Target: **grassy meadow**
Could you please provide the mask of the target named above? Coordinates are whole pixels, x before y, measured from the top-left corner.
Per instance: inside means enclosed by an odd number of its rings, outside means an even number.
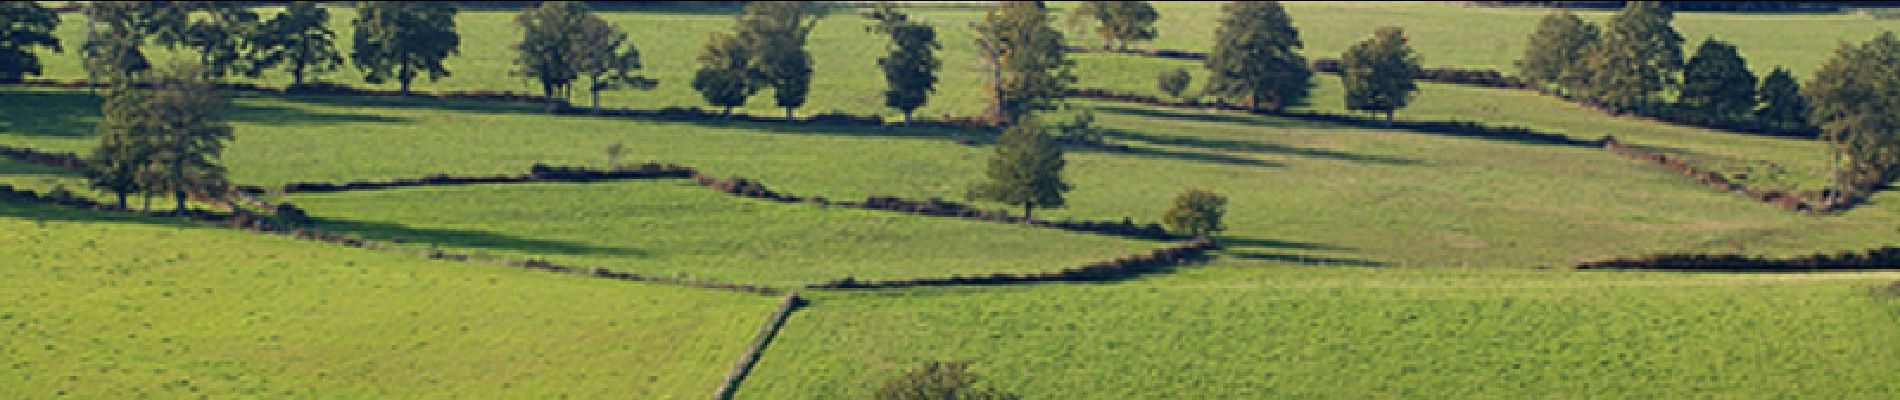
[[[1068,207],[1036,211],[1041,218],[1156,221],[1175,195],[1189,187],[1209,188],[1230,198],[1221,248],[1211,261],[1112,283],[805,292],[812,305],[794,314],[739,392],[743,398],[862,398],[883,381],[925,360],[970,360],[988,381],[1029,398],[1498,398],[1503,397],[1892,398],[1900,395],[1890,372],[1900,368],[1900,299],[1872,296],[1868,288],[1900,278],[1900,272],[1808,274],[1705,274],[1566,270],[1576,261],[1664,252],[1707,252],[1789,256],[1900,244],[1900,197],[1888,190],[1843,215],[1815,216],[1787,212],[1600,149],[1350,126],[1286,118],[1077,100],[1126,152],[1074,149],[1067,152]],[[711,392],[777,301],[767,297],[424,260],[406,252],[360,250],[150,218],[0,202],[0,383],[0,397],[468,397],[689,398]],[[450,186],[279,196],[309,211],[326,230],[454,251],[785,287],[843,277],[889,279],[1053,270],[1156,248],[1160,243],[999,224],[738,198],[678,180]],[[625,144],[624,162],[676,162],[716,176],[750,177],[779,192],[851,201],[874,195],[963,200],[994,149],[956,140],[994,135],[987,131],[555,116],[529,105],[453,100],[240,94],[228,118],[237,133],[220,159],[234,182],[253,185],[523,173],[533,164],[601,166],[609,143]],[[1587,140],[1603,136],[1689,155],[1757,185],[1809,189],[1825,184],[1824,144],[1617,118],[1536,93],[1427,83],[1399,119],[1472,121],[1531,127]],[[1545,9],[1480,8],[1441,3],[1288,3],[1313,58],[1333,56],[1380,25],[1404,25],[1427,65],[1507,69]],[[1840,40],[1858,42],[1898,23],[1851,15],[1678,13],[1676,25],[1693,46],[1709,34],[1735,43],[1758,71],[1785,64],[1805,78]],[[702,106],[688,83],[705,36],[731,27],[736,8],[603,9],[602,16],[629,31],[659,89],[607,93],[610,107]],[[885,46],[861,18],[841,10],[820,23],[810,42],[817,69],[805,115],[834,111],[885,114],[875,61]],[[0,145],[85,153],[95,145],[100,101],[88,91],[0,86]],[[514,11],[470,9],[458,15],[463,53],[447,61],[454,75],[416,90],[535,90],[509,71]],[[972,9],[919,9],[913,14],[940,27],[944,81],[919,116],[973,116],[983,107],[982,75],[966,26],[983,14]],[[1156,94],[1155,73],[1180,66],[1205,79],[1195,63],[1116,55],[1075,54],[1077,86]],[[1161,39],[1144,47],[1204,50],[1211,44],[1217,4],[1159,2]],[[104,200],[75,173],[0,159],[0,183],[41,191],[60,186]],[[68,52],[45,59],[51,79],[83,79],[74,51],[85,30],[67,13]],[[1322,73],[1304,110],[1343,112],[1339,79]],[[339,43],[349,43],[351,9],[331,7]],[[759,93],[745,111],[778,116],[769,93]],[[360,73],[344,69],[326,79],[360,86]],[[257,81],[282,86],[289,78],[275,72]]]
[[[492,266],[442,262],[155,219],[0,202],[0,351],[0,398],[258,397],[584,397],[695,398],[711,391],[776,302],[763,296],[601,280]]]

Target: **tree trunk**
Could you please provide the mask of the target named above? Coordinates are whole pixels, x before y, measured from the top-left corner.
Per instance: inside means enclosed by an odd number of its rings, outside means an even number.
[[[122,210],[129,210],[128,201],[128,193],[124,191],[116,191],[118,207]]]
[[[1024,205],[1025,212],[1024,215],[1024,223],[1030,223],[1033,219],[1032,217],[1033,203],[1026,202]]]
[[[1249,110],[1257,110],[1259,106],[1258,105],[1258,95],[1249,95],[1248,98],[1249,106]]]
[[[551,104],[555,97],[555,85],[544,80],[540,83],[543,89],[544,103]]]
[[[1390,126],[1394,120],[1394,116],[1395,110],[1386,110],[1386,115],[1385,122],[1386,120],[1386,125]]]
[[[727,118],[729,119],[732,113],[734,106],[725,106],[722,114],[722,118]]]
[[[600,93],[602,90],[597,77],[590,77],[589,86],[592,103],[592,107],[597,114],[600,110]]]
[[[410,93],[410,86],[411,80],[407,78],[402,78],[404,79],[400,79],[400,93],[405,95]]]
[[[903,120],[904,125],[909,126],[911,123],[913,110],[906,110],[903,114],[904,119]]]
[[[788,121],[793,121],[795,118],[793,113],[794,107],[785,107],[785,119]]]
[[[147,213],[151,212],[152,192],[146,192],[143,196],[143,211]]]
[[[301,86],[304,82],[304,78],[305,66],[301,63],[296,63],[292,69],[293,79],[293,86]]]
[[[178,189],[174,189],[175,207],[174,213],[178,215],[184,215],[186,210],[186,201],[187,197],[185,189],[180,188]]]
[[[400,93],[405,95],[410,93],[411,83],[414,77],[409,66],[404,65],[399,73],[400,89]]]

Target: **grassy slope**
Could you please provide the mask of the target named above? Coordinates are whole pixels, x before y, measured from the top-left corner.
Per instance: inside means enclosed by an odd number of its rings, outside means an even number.
[[[516,256],[547,256],[550,260],[662,275],[685,275],[731,282],[799,284],[846,277],[884,279],[1049,271],[1146,251],[1160,244],[991,223],[735,198],[680,180],[584,184],[493,185],[296,195],[289,199],[320,218],[325,229]]]
[[[99,398],[212,396],[325,397],[486,396],[692,398],[710,392],[772,306],[771,299],[752,295],[628,283],[456,263],[436,262],[164,221],[0,203],[0,361],[0,398],[43,398],[63,394]]]
[[[747,398],[860,398],[890,378],[926,360],[970,360],[989,383],[1032,399],[1143,398],[1776,398],[1781,397],[1890,398],[1900,394],[1889,372],[1900,367],[1899,333],[1900,301],[1870,296],[1869,287],[1899,277],[1900,273],[1811,275],[1700,275],[1380,269],[1260,268],[1240,263],[1221,263],[1120,285],[1064,285],[819,294],[815,306],[794,316],[741,394]]]

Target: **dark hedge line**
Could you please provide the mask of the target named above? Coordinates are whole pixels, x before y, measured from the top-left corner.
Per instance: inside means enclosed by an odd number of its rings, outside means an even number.
[[[1416,76],[1416,79],[1444,83],[1511,89],[1529,89],[1534,86],[1520,79],[1495,70],[1485,69],[1468,69],[1441,67],[1423,67]],[[1200,61],[1208,58],[1206,53],[1182,50],[1160,49],[1114,50],[1091,47],[1080,47],[1072,46],[1067,48],[1070,52],[1127,54],[1159,58]],[[1311,60],[1310,65],[1315,72],[1338,74],[1343,70],[1339,59],[1327,58],[1319,58]]]
[[[468,176],[453,176],[445,174],[430,174],[421,178],[378,181],[356,181],[344,183],[308,182],[294,182],[286,184],[281,188],[281,193],[333,192],[355,190],[369,190],[423,186],[543,182],[581,182],[615,180],[685,178],[697,172],[692,169],[676,165],[651,163],[620,167],[612,170],[600,170],[577,167],[556,167],[537,163],[532,166],[529,173],[516,175]],[[239,191],[251,194],[263,194],[265,189],[253,186],[238,186]]]
[[[0,144],[0,157],[5,157],[32,164],[78,171],[87,171],[88,164],[83,158],[73,153],[54,153],[44,152],[29,148],[11,147]]]
[[[1149,253],[1123,257],[1108,261],[1097,262],[1052,272],[1019,274],[1000,273],[984,276],[953,276],[946,278],[931,278],[877,281],[861,281],[850,277],[806,286],[817,289],[862,289],[899,288],[923,286],[996,285],[1047,282],[1098,282],[1130,278],[1141,274],[1158,271],[1178,264],[1201,259],[1207,251],[1217,247],[1216,242],[1206,238],[1198,238],[1173,246],[1154,250]]]
[[[1802,212],[1830,212],[1842,210],[1850,203],[1830,203],[1814,200],[1823,197],[1818,193],[1792,193],[1779,190],[1748,187],[1731,181],[1720,173],[1703,169],[1690,164],[1687,160],[1678,155],[1652,151],[1623,144],[1612,136],[1607,136],[1602,140],[1604,149],[1619,154],[1635,159],[1646,160],[1665,166],[1681,174],[1694,178],[1719,190],[1733,192],[1791,211]]]
[[[1900,269],[1900,247],[1889,246],[1857,252],[1851,251],[1829,254],[1820,253],[1792,258],[1768,258],[1730,254],[1662,254],[1638,257],[1584,262],[1576,265],[1575,269],[1638,269],[1684,271],[1740,272],[1786,272]]]
[[[1066,94],[1070,97],[1137,103],[1154,106],[1222,110],[1273,116],[1298,118],[1365,127],[1413,130],[1454,136],[1499,139],[1547,144],[1577,146],[1597,146],[1597,141],[1575,139],[1565,135],[1535,131],[1529,128],[1514,126],[1497,126],[1465,121],[1414,121],[1402,120],[1388,121],[1367,116],[1306,111],[1274,111],[1248,108],[1243,105],[1193,100],[1170,101],[1153,96],[1114,92],[1104,89],[1085,88],[1071,90]]]
[[[787,293],[775,311],[761,327],[742,355],[722,381],[721,385],[714,390],[713,398],[722,400],[732,398],[741,383],[749,374],[766,348],[776,336],[792,313],[808,302],[795,293]]]

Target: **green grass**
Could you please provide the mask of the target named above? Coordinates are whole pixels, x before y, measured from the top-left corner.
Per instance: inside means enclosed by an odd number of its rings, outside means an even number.
[[[850,276],[862,279],[888,279],[1050,271],[1147,251],[1161,244],[994,223],[747,199],[716,192],[683,179],[586,184],[540,184],[465,186],[297,195],[288,199],[320,219],[319,228],[380,239],[395,239],[516,257],[544,256],[553,261],[665,276],[681,275],[730,282],[787,285],[818,282]]]
[[[0,202],[0,345],[0,398],[223,397],[582,397],[697,398],[711,392],[773,306],[773,299],[754,295],[630,283],[469,264],[441,262],[160,220]]]
[[[1182,398],[1890,398],[1900,394],[1891,374],[1900,364],[1899,301],[1871,296],[1870,287],[1900,277],[1900,273],[1809,275],[1685,275],[1654,273],[1416,269],[1263,268],[1243,263],[1222,263],[1125,284],[941,289],[815,294],[815,305],[793,316],[741,393],[742,398],[863,398],[885,381],[928,360],[967,360],[993,386],[1038,399]]]

